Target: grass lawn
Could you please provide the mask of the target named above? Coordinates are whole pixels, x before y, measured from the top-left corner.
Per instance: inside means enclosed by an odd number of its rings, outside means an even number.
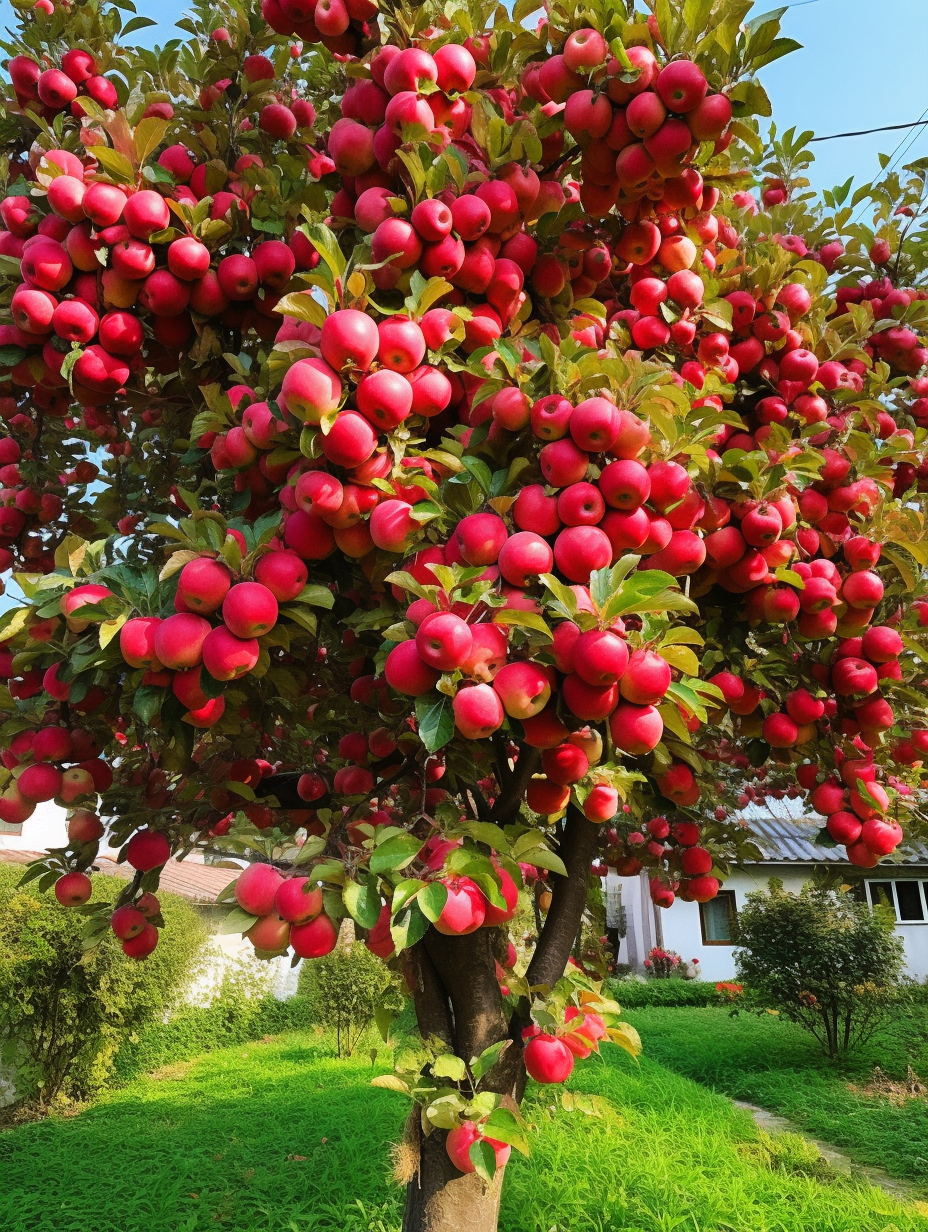
[[[401,1194],[389,1180],[389,1143],[398,1136],[406,1109],[401,1097],[369,1087],[370,1059],[335,1060],[320,1040],[301,1034],[219,1051],[138,1081],[73,1117],[58,1118],[0,1133],[0,1227],[5,1232],[398,1232]],[[603,1118],[554,1111],[550,1094],[536,1087],[526,1111],[535,1128],[531,1162],[514,1156],[508,1172],[500,1232],[928,1232],[928,1210],[902,1205],[882,1192],[831,1173],[794,1137],[763,1142],[749,1118],[715,1095],[650,1058],[638,1065],[612,1049],[609,1059],[579,1065],[571,1087],[602,1097]]]
[[[646,1055],[667,1067],[725,1093],[784,1115],[809,1134],[837,1145],[858,1162],[880,1166],[893,1175],[917,1181],[928,1188],[928,1108],[924,1099],[911,1099],[898,1107],[881,1097],[867,1097],[851,1088],[866,1086],[877,1064],[894,1078],[904,1077],[908,1063],[924,1078],[928,1077],[928,1045],[922,1032],[928,1031],[928,1012],[919,1007],[919,1018],[902,1019],[839,1064],[829,1062],[810,1035],[774,1017],[758,1018],[744,1013],[733,1019],[725,1009],[648,1009],[628,1010],[627,1017],[641,1031]]]

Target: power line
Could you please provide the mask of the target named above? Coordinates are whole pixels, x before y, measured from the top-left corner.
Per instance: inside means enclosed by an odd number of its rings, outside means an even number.
[[[810,138],[810,143],[849,137],[853,137],[888,131],[894,131],[921,126],[928,124],[928,120],[922,119],[914,122],[874,128],[867,130],[860,130],[819,137]]]
[[[889,161],[884,169],[882,169],[881,174],[888,175],[892,169],[897,157],[911,142],[916,134],[913,132],[902,138],[889,157]],[[867,207],[867,200],[864,199],[859,210],[852,221],[856,223],[866,211]],[[928,108],[926,108],[921,117],[918,123],[923,122],[928,114]]]

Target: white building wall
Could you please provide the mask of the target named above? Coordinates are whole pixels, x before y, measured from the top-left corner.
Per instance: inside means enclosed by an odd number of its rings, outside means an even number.
[[[901,923],[896,925],[897,934],[902,937],[905,948],[907,974],[920,981],[928,980],[928,923]]]
[[[670,908],[658,911],[664,948],[676,951],[684,961],[699,959],[699,977],[708,982],[735,980],[734,945],[703,944],[698,904],[677,900]],[[740,911],[748,894],[759,889],[766,889],[771,876],[779,879],[787,891],[797,894],[808,881],[810,870],[804,867],[763,865],[734,871],[724,884],[724,889],[736,894],[736,909]],[[928,979],[928,922],[922,923],[896,924],[896,931],[904,943],[907,975],[919,980]],[[898,876],[905,877],[907,873],[900,868]],[[623,879],[623,884],[630,884],[631,879]]]

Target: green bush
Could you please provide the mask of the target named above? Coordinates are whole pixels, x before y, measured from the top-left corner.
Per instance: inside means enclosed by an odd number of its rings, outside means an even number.
[[[13,1069],[17,1104],[44,1107],[62,1098],[83,1098],[104,1086],[121,1043],[140,1027],[161,1017],[170,1009],[195,973],[206,937],[206,928],[196,910],[183,900],[171,895],[160,896],[166,925],[158,948],[147,960],[138,962],[125,958],[118,940],[109,933],[97,947],[84,953],[81,940],[85,916],[62,908],[51,893],[40,893],[34,883],[18,888],[23,869],[0,864],[0,1062]],[[113,876],[95,875],[93,879],[95,901],[112,901],[125,886]]]
[[[717,1007],[722,1000],[714,984],[677,979],[642,982],[638,979],[610,981],[609,987],[610,993],[623,1008],[664,1007]]]
[[[867,1040],[880,1024],[906,1000],[907,987],[903,980],[904,948],[888,915],[839,891],[807,886],[798,894],[788,893],[777,880],[771,880],[769,892],[759,891],[749,895],[739,917],[735,958],[739,977],[750,989],[749,1003],[761,1009],[773,1009],[810,1032],[831,1058]]]
[[[405,1000],[396,976],[360,942],[354,942],[319,959],[304,963],[301,971],[299,989],[308,994],[312,1007],[312,1018],[315,1023],[335,1031],[338,1055],[350,1055],[364,1032],[374,1020],[379,1009],[394,1015],[403,1008]]]

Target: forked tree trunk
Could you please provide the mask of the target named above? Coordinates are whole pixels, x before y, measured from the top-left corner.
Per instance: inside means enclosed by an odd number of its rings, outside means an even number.
[[[483,1086],[520,1103],[526,1078],[519,1045],[523,1022],[516,1014],[507,1020],[496,979],[494,946],[501,942],[496,930],[482,930],[464,937],[446,937],[431,929],[409,953],[407,973],[412,985],[419,1029],[424,1037],[438,1037],[467,1063],[497,1041],[511,1037],[513,1045],[484,1081]],[[413,1118],[411,1147],[418,1163],[407,1185],[403,1232],[496,1232],[505,1168],[487,1185],[476,1174],[462,1175],[451,1163],[445,1147],[446,1133],[438,1130],[425,1137],[418,1119]],[[553,985],[563,972],[580,926],[586,899],[586,885],[590,861],[596,849],[596,829],[575,808],[570,810],[558,850],[568,870],[568,878],[553,876],[553,899],[527,975],[531,985]]]

